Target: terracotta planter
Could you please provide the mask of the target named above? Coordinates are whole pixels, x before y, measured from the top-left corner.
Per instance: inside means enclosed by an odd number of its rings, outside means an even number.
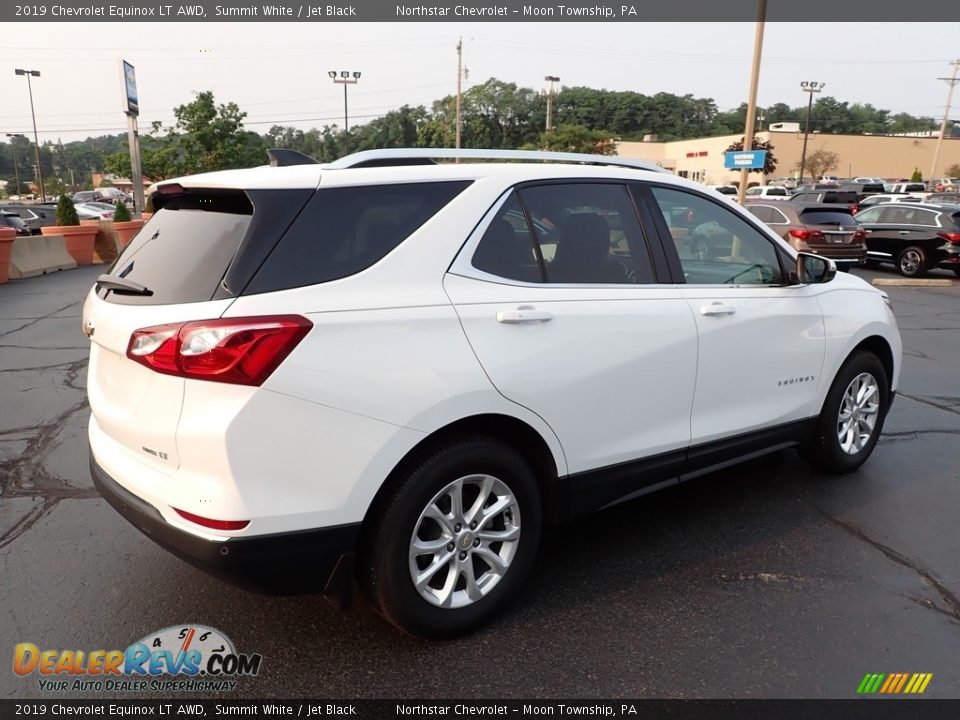
[[[91,225],[69,226],[46,226],[41,228],[41,234],[46,235],[62,235],[64,239],[67,252],[71,255],[78,265],[90,265],[92,262],[95,240],[98,228],[96,222]]]
[[[11,256],[12,244],[17,237],[17,233],[15,229],[5,227],[0,229],[0,284],[7,282],[9,278],[10,260]]]
[[[101,221],[98,219],[81,219],[80,224],[84,226],[91,226],[98,225]]]
[[[123,222],[113,222],[114,228],[118,237],[120,249],[124,248],[143,226],[146,220],[133,219],[132,220]]]

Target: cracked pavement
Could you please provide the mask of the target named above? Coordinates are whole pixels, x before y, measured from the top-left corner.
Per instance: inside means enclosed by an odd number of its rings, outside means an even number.
[[[519,601],[491,626],[461,641],[430,643],[399,636],[361,602],[340,614],[316,596],[262,597],[225,585],[178,561],[126,524],[94,491],[87,470],[85,379],[88,348],[78,319],[83,296],[100,270],[94,266],[0,286],[0,666],[9,662],[15,642],[30,641],[47,648],[118,649],[154,630],[190,621],[218,627],[243,651],[264,656],[262,675],[242,683],[233,696],[426,698],[511,697],[851,697],[866,672],[933,672],[928,697],[960,697],[956,652],[960,637],[960,457],[956,436],[960,434],[960,287],[888,287],[906,344],[901,388],[874,456],[858,473],[840,478],[816,475],[793,453],[727,470],[548,532],[534,575]],[[0,670],[0,697],[52,697],[8,670]]]

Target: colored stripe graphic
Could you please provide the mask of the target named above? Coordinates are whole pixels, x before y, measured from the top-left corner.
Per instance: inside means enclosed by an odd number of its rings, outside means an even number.
[[[908,694],[923,694],[933,677],[933,673],[894,673],[890,674],[876,673],[866,673],[857,688],[857,694]]]

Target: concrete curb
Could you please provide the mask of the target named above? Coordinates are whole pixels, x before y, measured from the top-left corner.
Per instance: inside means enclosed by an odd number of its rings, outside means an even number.
[[[953,280],[947,279],[900,278],[877,278],[872,281],[873,286],[924,286],[949,287],[956,284]]]

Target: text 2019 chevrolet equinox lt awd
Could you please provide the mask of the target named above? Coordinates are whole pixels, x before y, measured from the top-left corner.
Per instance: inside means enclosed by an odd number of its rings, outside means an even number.
[[[355,579],[382,615],[404,631],[434,637],[462,633],[489,618],[515,595],[534,564],[542,528],[767,452],[795,446],[812,465],[828,473],[852,472],[872,453],[898,384],[901,339],[886,295],[820,257],[797,253],[750,214],[719,194],[641,163],[597,156],[503,151],[386,150],[358,153],[324,166],[289,151],[273,151],[273,165],[162,181],[151,192],[156,213],[89,293],[82,315],[91,344],[89,379],[91,469],[100,493],[136,527],[186,560],[233,581],[270,589],[301,585],[341,598]]]

